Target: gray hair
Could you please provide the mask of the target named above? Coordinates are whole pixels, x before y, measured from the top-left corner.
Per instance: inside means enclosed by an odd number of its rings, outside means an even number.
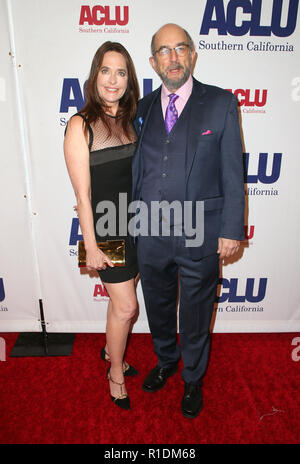
[[[189,46],[190,51],[193,51],[195,48],[194,43],[190,35],[186,30],[182,28],[183,32],[186,34],[188,46]],[[151,43],[151,53],[153,57],[155,53],[155,48],[154,48],[156,36],[158,31],[152,36]]]

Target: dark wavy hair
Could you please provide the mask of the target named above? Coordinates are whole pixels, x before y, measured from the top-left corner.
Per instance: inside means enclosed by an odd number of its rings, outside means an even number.
[[[85,86],[85,95],[86,101],[85,105],[80,111],[85,117],[86,124],[90,124],[100,117],[108,131],[108,137],[111,133],[110,127],[108,123],[108,119],[105,114],[107,106],[103,100],[99,95],[97,88],[97,79],[99,70],[102,64],[105,53],[113,51],[121,54],[125,59],[128,76],[127,88],[124,94],[120,100],[116,116],[117,120],[120,121],[123,130],[128,138],[133,131],[130,131],[131,125],[136,113],[137,105],[140,95],[139,90],[139,86],[134,65],[130,55],[123,45],[117,42],[107,41],[100,46],[96,52],[92,62],[89,77]]]

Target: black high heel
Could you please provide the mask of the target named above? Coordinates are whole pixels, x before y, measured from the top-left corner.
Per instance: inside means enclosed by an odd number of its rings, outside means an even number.
[[[123,372],[124,376],[135,376],[139,374],[137,370],[132,366],[130,365],[125,361],[123,363]],[[108,361],[109,363],[110,361],[110,359],[108,354],[106,353],[105,348],[106,347],[103,347],[100,353],[100,356],[103,361],[104,359],[106,366]],[[108,369],[107,374],[109,371]],[[107,359],[106,357],[107,355]]]
[[[118,385],[121,387],[120,390],[121,394],[117,397],[116,398],[111,395],[111,398],[114,403],[121,408],[126,410],[130,410],[130,399],[128,395],[123,393],[122,388],[124,384],[125,386],[125,382],[121,383],[119,383],[113,380],[110,374],[110,372],[108,372],[107,377],[107,379],[113,383]]]
[[[110,359],[108,354],[106,353],[105,348],[106,347],[103,347],[100,353],[100,355],[101,359],[105,361],[105,365],[108,363],[106,362],[110,362]],[[108,356],[108,358],[105,357]]]

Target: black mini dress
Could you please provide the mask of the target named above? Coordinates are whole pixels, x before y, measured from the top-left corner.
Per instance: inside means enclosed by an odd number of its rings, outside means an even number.
[[[136,137],[133,127],[130,139],[127,138],[115,117],[107,115],[107,119],[112,133],[107,138],[107,131],[101,119],[88,126],[89,138],[90,162],[91,190],[91,200],[94,222],[96,241],[103,242],[109,240],[125,240],[125,267],[108,267],[104,270],[98,270],[101,280],[108,283],[117,283],[127,281],[135,277],[138,273],[138,269],[136,249],[130,242],[128,230],[128,223],[131,217],[128,211],[128,206],[131,200],[132,188],[132,159],[134,154],[136,142]],[[108,217],[113,220],[113,230],[111,229],[112,223],[108,224]]]

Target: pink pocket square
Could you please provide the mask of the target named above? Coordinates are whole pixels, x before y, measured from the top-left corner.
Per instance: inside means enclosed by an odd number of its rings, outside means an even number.
[[[208,130],[204,132],[200,135],[207,135],[212,134],[211,130]]]

